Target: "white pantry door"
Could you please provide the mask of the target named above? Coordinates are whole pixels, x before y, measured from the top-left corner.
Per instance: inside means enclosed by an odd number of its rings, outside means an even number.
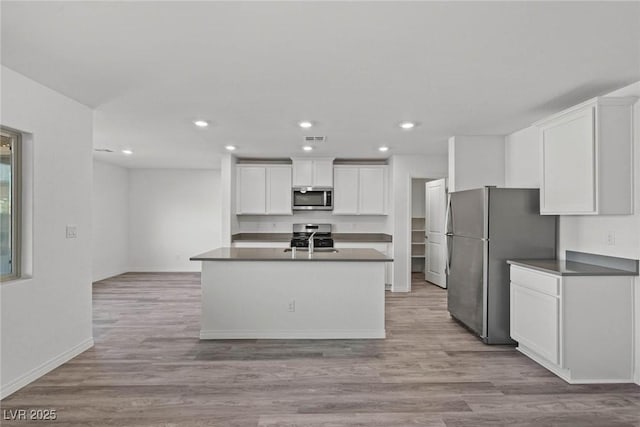
[[[439,180],[430,181],[425,184],[425,200],[426,204],[425,211],[426,215],[425,226],[425,279],[443,288],[446,288],[445,262],[445,226],[446,204],[446,183],[444,178]]]

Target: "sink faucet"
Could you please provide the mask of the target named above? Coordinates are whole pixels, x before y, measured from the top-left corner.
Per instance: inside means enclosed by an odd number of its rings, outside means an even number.
[[[314,250],[314,241],[313,239],[316,233],[317,232],[312,232],[308,239],[308,250],[309,254],[313,254]]]

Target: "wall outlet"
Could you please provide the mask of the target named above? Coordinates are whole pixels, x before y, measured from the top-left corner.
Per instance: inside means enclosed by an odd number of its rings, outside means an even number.
[[[77,238],[77,226],[75,225],[67,225],[66,228],[66,238],[69,239],[73,239]]]
[[[295,299],[291,299],[288,305],[288,312],[295,312]]]
[[[607,245],[611,246],[615,246],[616,240],[615,232],[613,231],[609,231],[607,234]]]

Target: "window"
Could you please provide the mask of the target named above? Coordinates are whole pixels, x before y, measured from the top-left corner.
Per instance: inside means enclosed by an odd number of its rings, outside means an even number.
[[[19,277],[20,231],[20,141],[20,134],[1,127],[0,156],[0,277],[3,281]]]

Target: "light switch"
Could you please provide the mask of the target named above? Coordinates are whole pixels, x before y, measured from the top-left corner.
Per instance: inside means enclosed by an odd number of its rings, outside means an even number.
[[[66,228],[66,238],[69,239],[73,239],[77,238],[77,226],[75,225],[67,225]]]

